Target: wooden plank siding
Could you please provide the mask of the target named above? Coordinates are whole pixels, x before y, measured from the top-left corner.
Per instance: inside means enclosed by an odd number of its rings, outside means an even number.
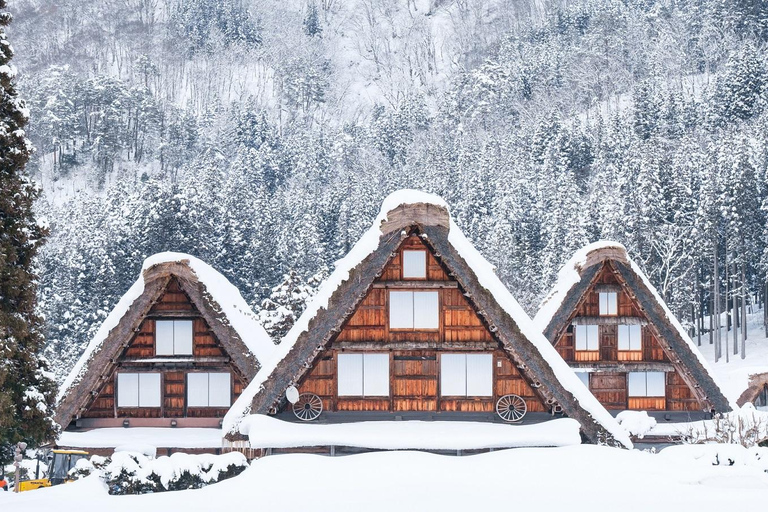
[[[231,405],[241,393],[246,384],[230,362],[225,350],[219,342],[208,324],[182,289],[176,279],[171,279],[163,293],[117,359],[114,371],[106,379],[81,417],[86,418],[220,418],[226,414],[228,407],[188,407],[186,402],[187,374],[194,372],[218,372],[231,374]],[[117,372],[146,372],[161,373],[161,407],[142,407],[118,408],[116,402]],[[156,320],[165,318],[172,319],[188,319],[193,321],[193,350],[191,356],[159,356],[155,354],[155,336]]]
[[[590,389],[596,397],[608,409],[666,410],[673,411],[700,411],[702,407],[690,389],[670,364],[670,359],[655,336],[647,319],[632,296],[612,271],[607,263],[594,279],[570,320],[572,324],[588,322],[590,318],[599,318],[599,292],[609,290],[617,292],[617,317],[631,319],[633,324],[641,326],[641,350],[625,351],[618,350],[618,321],[598,325],[599,351],[575,351],[575,337],[573,324],[567,327],[555,344],[556,350],[569,365],[584,367],[584,363],[594,363],[594,370],[589,377]],[[664,363],[666,397],[628,397],[626,372],[610,372],[612,364],[630,370],[633,363],[641,365],[644,370],[648,367],[647,363]]]
[[[409,236],[395,253],[360,303],[299,383],[300,392],[317,394],[323,401],[324,410],[332,412],[341,411],[387,411],[391,412],[412,411],[435,412],[448,411],[471,412],[494,412],[497,399],[506,394],[517,394],[526,400],[529,411],[544,412],[549,410],[519,372],[516,363],[512,361],[474,309],[455,280],[451,278],[428,247],[416,236]],[[443,397],[440,391],[440,358],[442,353],[483,352],[493,355],[493,395],[486,397]],[[388,397],[339,397],[336,369],[338,355],[345,352],[386,353],[389,357],[390,393]],[[439,298],[439,325],[437,329],[389,329],[389,291],[398,289],[437,291]],[[402,270],[402,250],[424,250],[427,254],[427,278],[404,280]]]

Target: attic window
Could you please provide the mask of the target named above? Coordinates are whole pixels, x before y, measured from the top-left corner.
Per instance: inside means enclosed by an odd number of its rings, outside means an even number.
[[[599,350],[599,331],[597,325],[577,325],[575,328],[575,350],[580,351],[595,351]]]
[[[665,372],[628,372],[628,397],[665,397]]]
[[[403,266],[402,269],[403,279],[426,279],[427,275],[426,274],[426,251],[422,250],[403,250],[402,255]]]
[[[157,320],[155,338],[156,355],[193,355],[193,320]]]
[[[638,351],[642,350],[641,325],[618,325],[618,351]]]
[[[117,407],[123,408],[134,407],[161,407],[161,377],[160,373],[117,373]]]
[[[617,315],[617,292],[599,292],[599,315],[604,316]]]
[[[399,329],[426,330],[439,329],[439,299],[437,291],[389,291],[389,313],[390,329]]]

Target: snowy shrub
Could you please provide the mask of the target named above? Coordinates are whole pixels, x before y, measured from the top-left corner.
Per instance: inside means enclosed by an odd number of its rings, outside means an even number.
[[[88,461],[79,461],[77,465],[69,474],[76,479],[98,472],[108,488],[109,493],[115,495],[139,494],[190,489],[196,489],[239,475],[248,465],[245,456],[237,451],[221,455],[202,454],[194,455],[179,453],[154,459],[138,452],[117,452],[107,458],[94,456]]]
[[[751,403],[747,403],[738,410],[725,414],[717,414],[711,421],[707,421],[700,424],[692,424],[686,431],[682,432],[683,442],[689,444],[713,443],[728,444],[738,444],[746,448],[754,447],[768,441],[768,413],[757,411]]]
[[[641,439],[657,424],[656,420],[648,415],[647,411],[633,411],[627,410],[619,413],[616,418],[619,424],[631,434],[636,436]]]

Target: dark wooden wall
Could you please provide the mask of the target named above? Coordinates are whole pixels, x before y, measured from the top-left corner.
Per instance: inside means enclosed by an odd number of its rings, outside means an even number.
[[[596,397],[606,408],[613,409],[660,410],[679,411],[701,411],[705,404],[700,404],[691,390],[674,368],[670,358],[648,325],[642,325],[642,351],[638,353],[622,353],[618,351],[618,325],[599,325],[600,349],[597,354],[580,354],[575,351],[575,328],[571,324],[556,342],[555,347],[566,362],[573,366],[592,366],[596,370],[590,373],[590,389]],[[601,285],[619,286],[622,290],[617,293],[617,317],[633,317],[647,322],[647,318],[630,295],[611,270],[610,265],[605,265],[573,315],[572,320],[578,317],[599,317],[599,292],[597,288]],[[627,391],[627,371],[633,371],[632,364],[639,366],[637,371],[661,369],[666,372],[666,399],[636,397],[629,399]],[[658,368],[653,367],[657,363]]]
[[[425,244],[416,235],[406,239],[369,292],[304,378],[299,387],[300,391],[314,393],[322,398],[326,411],[430,411],[493,412],[498,398],[506,394],[516,394],[526,399],[529,411],[542,412],[549,410],[519,373],[515,364],[486,327],[462,292],[455,280],[451,279]],[[486,353],[493,354],[493,397],[444,398],[440,396],[440,357],[442,353],[458,353],[463,352]],[[390,396],[365,398],[353,397],[338,397],[337,392],[336,365],[338,354],[345,352],[365,352],[389,354]],[[439,292],[439,329],[406,331],[389,329],[388,289],[434,290]],[[402,250],[422,249],[427,251],[427,279],[403,281],[401,268]]]
[[[232,377],[232,402],[238,397],[247,383],[237,374],[225,351],[204,319],[176,280],[172,279],[162,296],[152,308],[136,333],[120,356],[113,371],[81,417],[86,418],[148,418],[223,417],[229,408],[214,407],[194,408],[186,406],[186,374],[192,372],[213,372],[230,373]],[[161,372],[162,407],[116,408],[116,374],[120,372]],[[155,322],[159,319],[193,319],[193,356],[155,356]],[[163,363],[152,360],[162,359]]]

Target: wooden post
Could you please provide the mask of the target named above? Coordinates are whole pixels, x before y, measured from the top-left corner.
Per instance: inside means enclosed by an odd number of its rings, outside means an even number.
[[[719,292],[719,278],[717,234],[715,230],[714,235],[714,249],[713,253],[714,259],[713,284],[713,305],[714,325],[715,333],[714,338],[715,362],[718,362],[722,354],[721,349],[720,315]]]
[[[745,348],[747,336],[747,323],[746,300],[747,295],[746,291],[745,262],[742,260],[741,271],[742,293],[741,322],[742,326],[741,337],[741,359],[745,359]]]

